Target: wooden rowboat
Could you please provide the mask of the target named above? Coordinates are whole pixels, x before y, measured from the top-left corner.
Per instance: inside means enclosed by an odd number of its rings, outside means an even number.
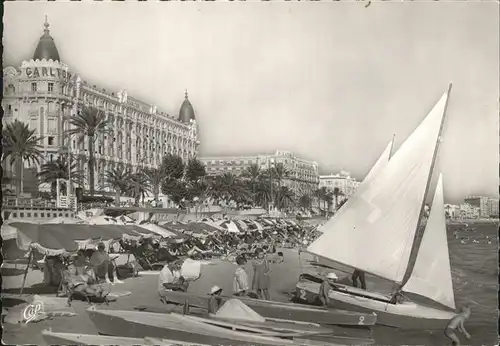
[[[317,335],[321,333],[328,336],[328,340],[332,342],[338,342],[344,345],[365,345],[372,344],[374,341],[369,329],[345,326],[330,325],[324,326],[314,323],[280,319],[266,318],[264,322],[252,321],[251,320],[231,317],[222,317],[217,315],[209,314],[207,309],[203,309],[194,307],[190,307],[188,311],[188,315],[235,323],[245,326],[271,330],[280,332],[289,331],[300,332],[302,335],[318,339]],[[157,313],[185,313],[184,306],[171,304],[164,304],[156,306],[139,306],[135,308],[136,310]]]
[[[190,343],[166,339],[150,338],[131,338],[115,336],[92,335],[88,334],[64,333],[58,333],[47,330],[42,331],[42,336],[48,345],[109,345],[132,346],[208,346],[204,344]]]
[[[299,304],[260,300],[243,297],[238,297],[238,299],[262,316],[269,318],[283,319],[308,322],[311,321],[323,325],[331,325],[354,326],[371,327],[377,322],[377,315],[372,312],[357,312],[312,306]],[[168,302],[176,304],[183,304],[187,301],[190,306],[207,309],[208,305],[209,296],[199,295],[183,292],[172,291],[168,293],[166,298]],[[233,297],[229,297],[221,296],[222,304]]]
[[[106,310],[97,310],[92,307],[86,310],[90,318],[100,333],[108,335],[116,335],[136,338],[153,337],[161,338],[167,336],[171,338],[185,342],[214,344],[221,345],[271,345],[275,346],[282,345],[341,345],[322,341],[316,341],[302,338],[302,334],[294,332],[281,332],[242,325],[232,322],[228,322],[171,313],[164,314],[130,311]]]

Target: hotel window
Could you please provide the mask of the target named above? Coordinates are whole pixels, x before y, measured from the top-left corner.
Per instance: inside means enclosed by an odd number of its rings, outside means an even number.
[[[50,133],[57,133],[57,126],[56,119],[51,119],[49,118],[47,122],[47,132]]]
[[[48,144],[49,146],[53,146],[54,144],[54,139],[56,139],[52,136],[49,136],[48,139]]]
[[[54,83],[48,83],[48,91],[49,93],[53,93],[54,89]]]
[[[31,90],[32,92],[36,92],[37,90],[37,84],[38,83],[35,82],[31,83]]]

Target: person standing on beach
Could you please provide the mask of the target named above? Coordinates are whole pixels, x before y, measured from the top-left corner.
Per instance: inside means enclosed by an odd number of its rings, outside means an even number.
[[[223,289],[218,286],[214,286],[210,289],[212,290],[209,292],[210,297],[208,303],[208,313],[211,314],[216,314],[220,307],[222,303],[221,294],[223,290]]]
[[[249,280],[248,275],[245,269],[245,265],[247,262],[243,256],[239,256],[235,259],[238,266],[235,272],[233,282],[233,290],[235,296],[245,296],[247,291],[249,290]]]
[[[322,282],[320,287],[318,296],[320,302],[323,307],[328,307],[328,306],[330,302],[329,293],[331,289],[337,289],[336,283],[338,279],[338,277],[335,273],[331,272],[326,276]]]
[[[465,330],[464,323],[471,315],[471,310],[469,306],[464,306],[461,312],[452,318],[445,329],[444,333],[446,337],[452,340],[452,345],[460,345],[460,340],[455,332],[457,330],[465,335],[468,340],[471,338],[471,335]]]
[[[353,285],[354,287],[358,287],[358,278],[361,285],[362,290],[366,290],[366,287],[365,274],[363,271],[356,269],[355,269],[353,273],[351,278],[352,278]]]
[[[261,299],[267,300],[271,300],[269,292],[270,284],[270,266],[268,261],[262,249],[258,248],[255,252],[257,257],[252,263],[254,272],[252,283],[252,289],[256,291]]]

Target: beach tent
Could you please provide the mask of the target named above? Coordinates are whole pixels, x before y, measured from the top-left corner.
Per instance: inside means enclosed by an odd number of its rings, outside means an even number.
[[[257,222],[259,222],[267,226],[272,226],[276,225],[275,222],[271,221],[270,219],[262,218],[257,220],[259,221]]]

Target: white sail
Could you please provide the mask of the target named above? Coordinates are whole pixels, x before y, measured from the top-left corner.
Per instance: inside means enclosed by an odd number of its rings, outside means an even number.
[[[366,184],[367,182],[371,181],[374,176],[386,165],[390,158],[394,140],[395,139],[391,140],[382,154],[373,166],[365,178],[360,185],[362,184]],[[345,207],[347,205],[348,201],[346,203]]]
[[[386,165],[372,176],[368,182],[359,188],[346,205],[337,212],[323,227],[323,235],[307,248],[309,253],[356,268],[392,281],[401,282],[407,269],[414,236],[417,229],[428,180],[432,166],[436,146],[449,94],[445,93],[428,115],[392,157]]]
[[[442,175],[440,174],[433,200],[429,216],[413,270],[409,280],[403,287],[403,291],[417,294],[431,299],[455,310],[455,304],[447,239],[443,192]]]

